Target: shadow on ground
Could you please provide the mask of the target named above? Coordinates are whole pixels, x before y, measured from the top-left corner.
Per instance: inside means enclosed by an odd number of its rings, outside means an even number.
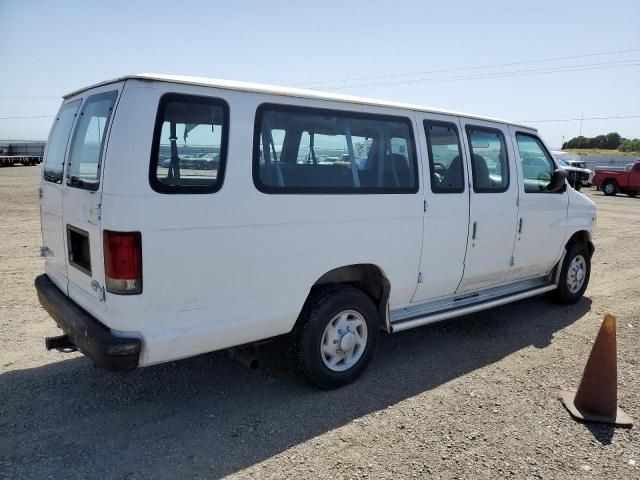
[[[190,476],[220,477],[241,470],[307,440],[375,411],[382,409],[499,360],[525,347],[545,348],[551,343],[554,333],[573,323],[589,310],[591,303],[587,298],[570,307],[557,306],[540,297],[392,336],[382,336],[377,355],[367,374],[356,383],[336,391],[322,392],[301,383],[286,361],[286,342],[279,341],[261,348],[260,355],[264,370],[252,371],[220,352],[139,370],[127,375],[118,375],[92,368],[88,359],[75,358],[32,369],[13,371],[0,375],[0,390],[3,398],[0,413],[0,449],[0,466],[10,477],[133,478],[181,478],[188,471]]]

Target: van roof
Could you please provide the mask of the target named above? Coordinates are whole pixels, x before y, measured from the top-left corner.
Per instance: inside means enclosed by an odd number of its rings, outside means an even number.
[[[63,96],[66,99],[96,87],[131,79],[147,81],[155,81],[211,87],[215,88],[294,97],[333,101],[355,104],[371,105],[417,111],[458,116],[513,125],[537,131],[535,127],[485,116],[406,103],[325,92],[313,90],[281,86],[201,77],[145,73],[128,75],[94,84],[74,91]]]

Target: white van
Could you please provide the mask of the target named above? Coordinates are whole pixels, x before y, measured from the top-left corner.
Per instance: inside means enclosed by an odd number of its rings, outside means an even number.
[[[200,78],[156,75],[132,75],[78,90],[66,96],[52,128],[45,155],[40,196],[46,274],[35,279],[40,301],[65,334],[47,339],[47,348],[78,349],[100,366],[123,371],[290,334],[304,376],[321,388],[337,388],[360,375],[371,359],[380,331],[391,333],[474,312],[551,291],[562,303],[575,303],[583,294],[589,281],[595,208],[592,201],[572,189],[534,128],[493,119],[411,105],[295,89]]]

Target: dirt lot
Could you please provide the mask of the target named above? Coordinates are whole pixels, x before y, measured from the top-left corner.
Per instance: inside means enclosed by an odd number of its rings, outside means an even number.
[[[585,298],[573,307],[559,307],[541,297],[384,338],[370,371],[359,382],[337,391],[319,392],[300,382],[284,359],[282,341],[261,349],[262,370],[250,371],[221,352],[149,368],[124,376],[97,370],[82,355],[45,352],[42,338],[60,332],[39,305],[31,282],[44,268],[38,252],[41,241],[37,201],[38,166],[0,169],[0,478],[102,478],[106,479],[251,477],[256,478],[503,478],[640,478],[640,429],[625,430],[575,423],[555,397],[559,388],[575,388],[605,311],[611,311],[618,319],[619,406],[640,422],[640,341],[640,200],[621,196],[609,199],[594,191],[587,193],[598,203],[598,226],[592,280]]]

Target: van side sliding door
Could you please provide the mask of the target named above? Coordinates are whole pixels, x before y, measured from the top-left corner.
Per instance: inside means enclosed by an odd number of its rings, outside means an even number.
[[[462,278],[466,251],[469,221],[469,202],[468,169],[465,164],[462,144],[463,140],[457,118],[444,115],[425,114],[418,112],[416,116],[419,133],[419,140],[423,154],[423,178],[425,203],[423,244],[420,269],[421,277],[412,302],[422,302],[454,294]]]

